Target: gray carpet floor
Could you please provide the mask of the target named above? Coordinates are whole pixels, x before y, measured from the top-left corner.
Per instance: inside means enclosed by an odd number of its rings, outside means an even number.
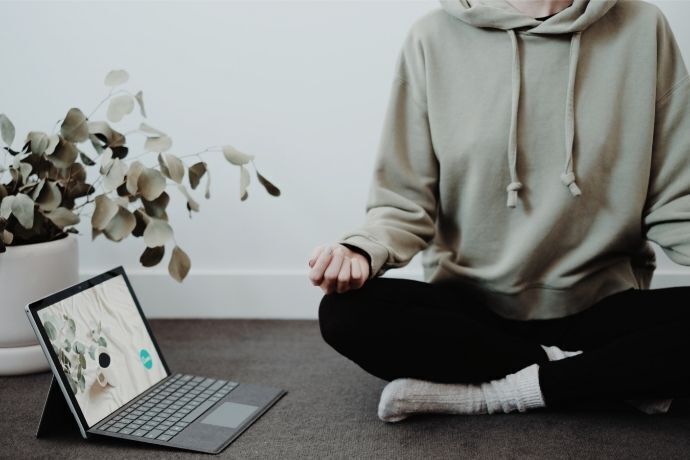
[[[386,382],[364,372],[355,364],[335,352],[323,342],[316,321],[244,320],[153,320],[152,326],[172,371],[280,386],[289,393],[224,451],[218,457],[243,459],[368,458],[398,459],[467,458],[690,458],[690,402],[678,399],[668,414],[649,416],[621,403],[599,406],[584,405],[564,410],[543,410],[522,414],[464,416],[428,415],[414,417],[397,424],[385,424],[375,416],[379,394]],[[110,439],[83,441],[76,432],[68,432],[38,440],[34,434],[50,379],[48,372],[29,376],[0,378],[0,458],[40,458],[100,459],[109,458],[213,458],[203,455]]]

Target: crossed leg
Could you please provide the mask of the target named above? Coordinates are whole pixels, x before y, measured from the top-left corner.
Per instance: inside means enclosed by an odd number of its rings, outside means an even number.
[[[671,288],[651,290],[628,290],[607,297],[583,312],[568,317],[550,320],[517,321],[500,318],[488,309],[471,286],[460,283],[433,284],[396,278],[374,278],[357,290],[325,295],[320,303],[319,316],[322,335],[332,347],[370,373],[388,381],[403,377],[450,383],[477,383],[499,378],[535,363],[540,364],[539,377],[545,402],[549,405],[563,404],[582,399],[605,399],[681,397],[690,394],[690,371],[681,361],[690,351],[690,338],[686,332],[690,322],[690,310],[683,309],[683,300],[690,292],[690,288]],[[583,354],[559,361],[549,361],[540,344],[554,345],[571,350],[585,350]]]

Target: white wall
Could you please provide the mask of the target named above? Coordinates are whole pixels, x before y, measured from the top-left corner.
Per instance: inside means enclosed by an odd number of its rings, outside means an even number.
[[[174,136],[173,154],[194,153],[208,146],[229,143],[256,156],[257,168],[283,190],[281,198],[270,197],[258,184],[253,171],[248,201],[239,202],[239,171],[217,156],[206,156],[213,173],[212,200],[201,202],[202,210],[190,222],[181,200],[171,216],[177,240],[193,259],[193,269],[182,286],[168,278],[164,264],[155,269],[141,269],[137,261],[144,242],[133,238],[118,245],[101,238],[91,243],[87,224],[82,226],[81,266],[84,277],[121,264],[127,268],[148,314],[160,316],[315,317],[321,290],[308,282],[306,261],[314,245],[330,241],[361,222],[395,58],[407,29],[415,19],[439,4],[435,1],[125,2],[0,2],[0,39],[2,54],[0,73],[0,110],[12,118],[20,137],[30,130],[50,130],[71,105],[90,111],[106,93],[101,79],[112,68],[125,68],[132,74],[131,89],[144,89],[150,123]],[[690,64],[690,30],[682,27],[690,21],[690,1],[655,1],[667,14]],[[689,269],[676,266],[661,254],[656,286],[687,284]],[[389,271],[386,275],[422,279],[418,255],[406,269]],[[117,126],[123,132],[139,124],[135,114]]]

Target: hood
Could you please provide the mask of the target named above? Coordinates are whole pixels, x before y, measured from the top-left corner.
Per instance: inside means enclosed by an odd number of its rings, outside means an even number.
[[[516,208],[518,192],[524,186],[519,180],[516,169],[517,159],[517,119],[521,82],[521,76],[518,39],[514,29],[520,28],[522,32],[529,34],[571,34],[569,67],[564,117],[565,121],[565,161],[563,170],[560,174],[560,180],[569,190],[574,198],[582,194],[576,182],[572,152],[575,128],[574,101],[574,90],[582,32],[602,17],[616,4],[618,0],[575,0],[567,7],[545,20],[540,21],[521,12],[505,0],[439,0],[446,13],[472,26],[505,30],[511,39],[512,51],[512,102],[510,128],[507,153],[511,176],[511,180],[506,189],[508,194],[507,207]]]

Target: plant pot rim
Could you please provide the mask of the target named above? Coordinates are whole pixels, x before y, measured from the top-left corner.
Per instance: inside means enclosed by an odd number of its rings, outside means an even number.
[[[77,237],[72,233],[66,233],[62,236],[53,240],[38,243],[34,243],[17,245],[6,245],[5,247],[7,251],[13,250],[11,251],[21,250],[21,248],[33,248],[51,245],[71,240]],[[2,258],[2,254],[0,252],[0,258]]]

